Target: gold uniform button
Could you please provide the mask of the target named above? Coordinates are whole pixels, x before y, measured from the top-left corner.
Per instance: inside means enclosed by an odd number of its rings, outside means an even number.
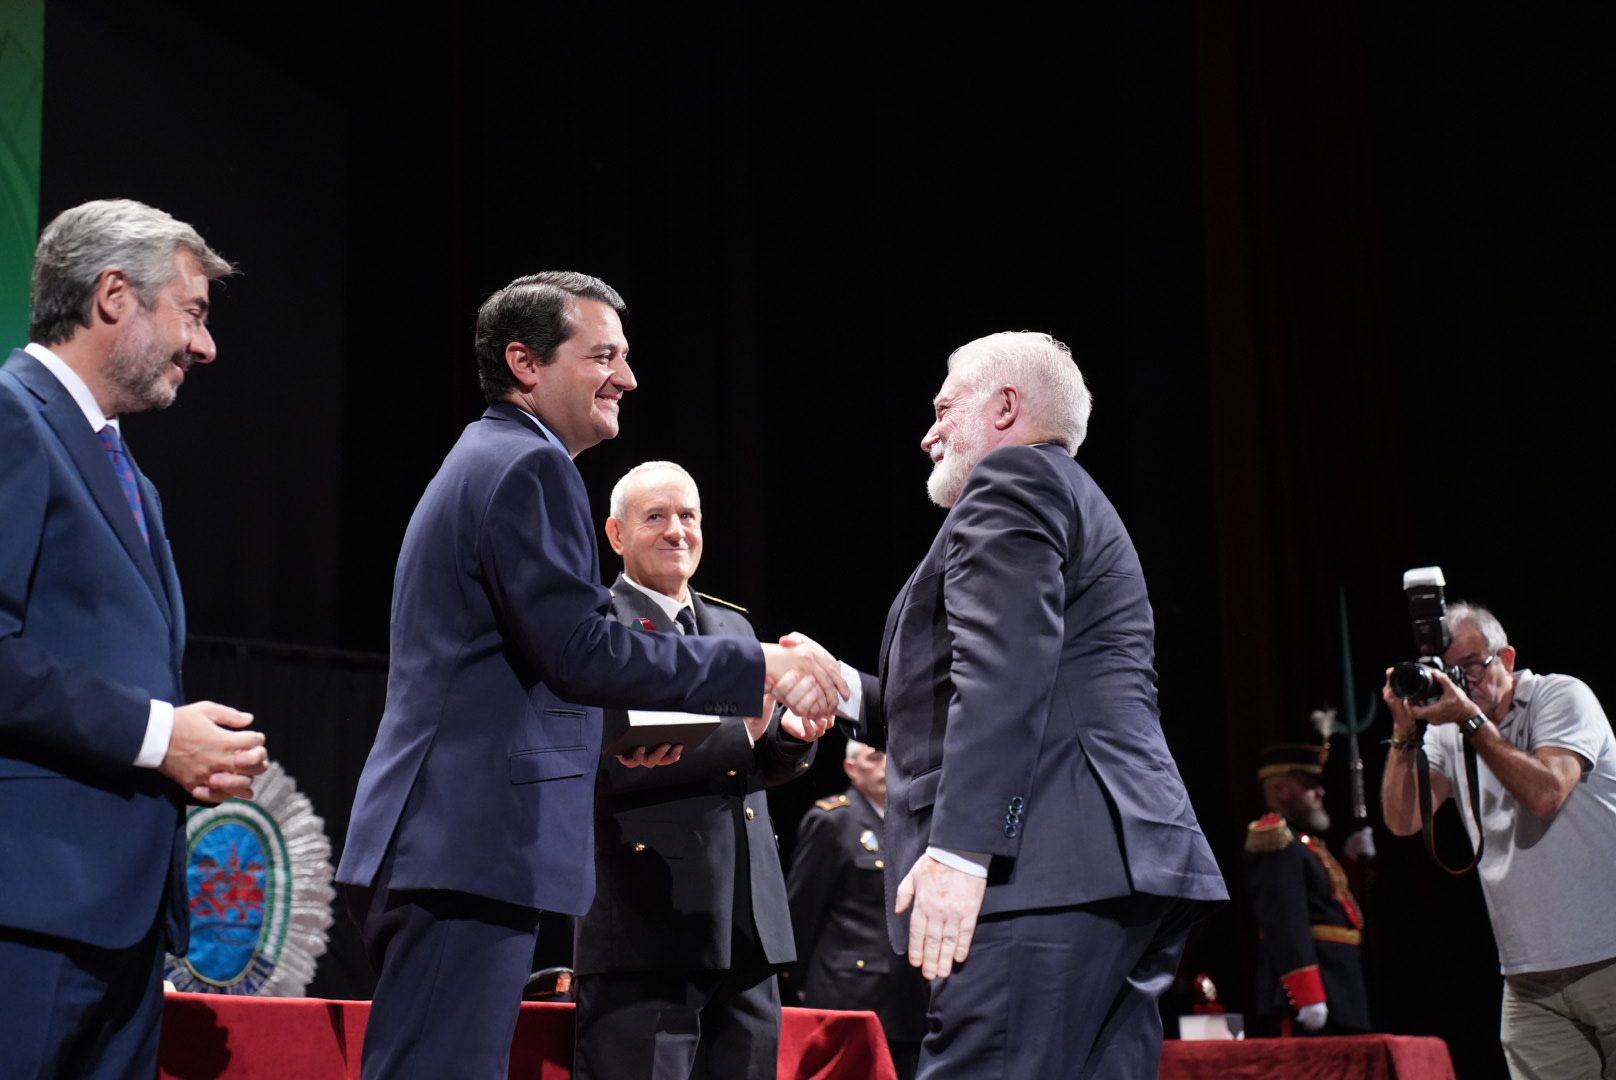
[[[856,967],[859,969],[863,969],[866,962],[861,959],[856,961]]]
[[[884,860],[880,859],[876,859],[874,865],[876,869],[884,869]]]
[[[732,769],[727,772],[727,777],[733,778],[738,775],[737,770]]]
[[[642,842],[637,842],[633,844],[633,849],[635,853],[643,853],[646,849],[646,844]]]
[[[755,813],[754,809],[750,807],[746,807],[744,813],[746,819],[750,821],[755,818]]]

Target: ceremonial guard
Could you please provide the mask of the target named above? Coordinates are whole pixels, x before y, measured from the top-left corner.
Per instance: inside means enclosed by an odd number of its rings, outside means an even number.
[[[1306,1034],[1345,1034],[1369,1031],[1370,1023],[1360,952],[1364,921],[1343,869],[1320,838],[1330,822],[1323,808],[1322,772],[1327,749],[1320,745],[1286,744],[1265,749],[1258,773],[1269,813],[1250,824],[1245,842],[1247,891],[1259,928],[1255,1008],[1257,1033],[1290,1033],[1292,1017]]]

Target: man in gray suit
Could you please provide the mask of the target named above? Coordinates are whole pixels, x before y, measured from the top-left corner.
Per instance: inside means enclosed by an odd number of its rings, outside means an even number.
[[[595,813],[596,896],[578,928],[575,955],[578,1034],[574,1074],[582,1080],[644,1077],[656,1080],[772,1078],[776,1075],[781,1017],[775,972],[795,958],[785,887],[765,791],[806,771],[822,724],[805,728],[792,716],[785,732],[768,698],[760,698],[753,718],[729,717],[674,764],[655,769],[631,769],[608,755],[600,765]],[[613,614],[621,623],[640,630],[684,635],[756,637],[743,609],[690,588],[703,551],[702,514],[696,483],[682,467],[670,462],[647,462],[630,471],[615,485],[604,533],[625,567],[613,586]]]
[[[1004,333],[973,341],[954,353],[921,449],[934,461],[928,492],[948,513],[933,544],[893,604],[886,623],[878,678],[865,675],[843,711],[855,736],[888,752],[888,924],[892,945],[934,982],[919,1077],[1155,1077],[1162,1033],[1156,1000],[1172,980],[1190,924],[1226,891],[1162,733],[1154,684],[1152,615],[1137,554],[1113,506],[1073,457],[1086,434],[1091,396],[1066,347],[1043,333]]]

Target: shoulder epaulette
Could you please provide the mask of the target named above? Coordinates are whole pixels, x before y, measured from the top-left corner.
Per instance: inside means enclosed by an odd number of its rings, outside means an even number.
[[[730,601],[697,591],[696,594],[704,600],[708,602],[717,604],[743,614],[748,614],[748,609]]]
[[[849,805],[849,797],[845,794],[832,795],[815,801],[814,805],[820,810],[829,811],[841,808]]]
[[[1250,823],[1245,843],[1245,851],[1253,853],[1269,853],[1282,850],[1290,845],[1295,838],[1282,815],[1271,813]]]

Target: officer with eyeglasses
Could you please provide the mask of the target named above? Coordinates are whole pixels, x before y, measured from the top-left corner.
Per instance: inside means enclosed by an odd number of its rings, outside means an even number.
[[[1433,702],[1414,705],[1396,696],[1388,681],[1382,693],[1395,721],[1381,789],[1386,826],[1404,837],[1422,830],[1416,783],[1417,720],[1428,723],[1423,736],[1434,810],[1452,794],[1466,792],[1463,762],[1466,741],[1477,751],[1482,849],[1479,870],[1505,979],[1500,1040],[1512,1075],[1517,1078],[1616,1077],[1616,905],[1610,902],[1616,853],[1616,744],[1609,721],[1589,687],[1575,677],[1515,670],[1516,654],[1498,620],[1480,605],[1456,604],[1446,610],[1452,639],[1443,661],[1464,669],[1468,692],[1436,672],[1443,694]],[[1461,815],[1476,837],[1466,806]]]

